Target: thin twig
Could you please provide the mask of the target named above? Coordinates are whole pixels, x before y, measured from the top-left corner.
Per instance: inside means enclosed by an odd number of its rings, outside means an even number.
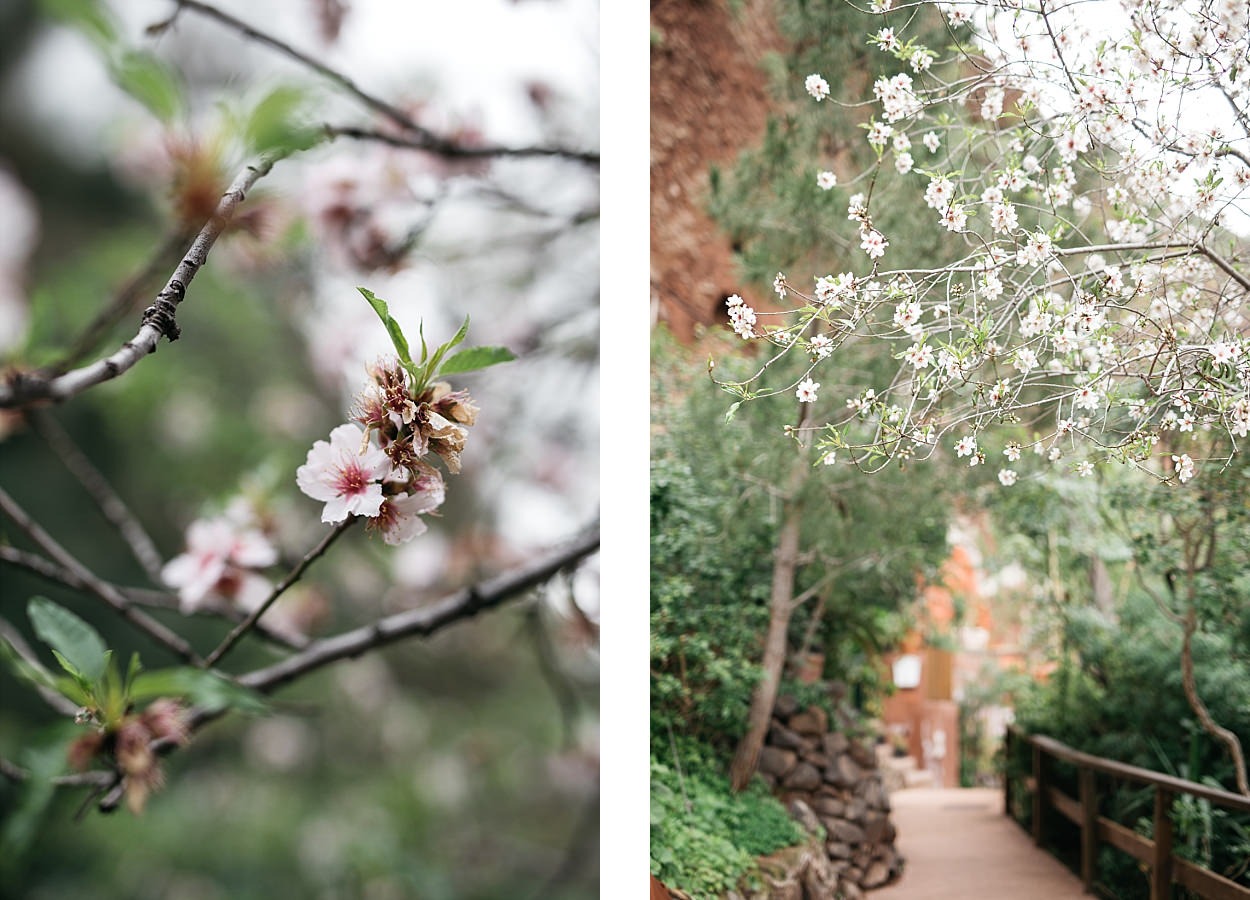
[[[206,659],[206,665],[211,668],[254,626],[260,618],[285,591],[299,579],[311,563],[323,555],[339,536],[355,523],[357,517],[350,516],[331,531],[310,551],[306,554],[284,579],[272,590],[267,598],[246,618],[233,629],[222,642]]]
[[[1250,292],[1250,278],[1235,269],[1232,264],[1201,243],[1195,245],[1195,249],[1202,254],[1239,284],[1244,289]]]
[[[14,763],[3,757],[0,757],[0,774],[7,778],[11,781],[20,783],[26,780],[29,776],[28,772]]]
[[[0,488],[0,509],[50,557],[73,574],[82,584],[82,589],[104,601],[130,623],[163,646],[191,664],[202,667],[204,662],[184,639],[159,622],[132,606],[128,599],[113,585],[100,579],[44,531],[7,492]]]
[[[462,589],[428,606],[395,614],[345,633],[315,641],[305,650],[271,666],[251,672],[236,679],[240,684],[260,692],[268,692],[337,660],[355,656],[413,635],[428,636],[447,626],[514,599],[566,568],[597,551],[599,546],[599,529],[597,521],[592,528],[563,548],[530,565],[474,586]]]
[[[364,105],[394,122],[401,127],[434,140],[438,139],[436,135],[414,122],[403,110],[364,91],[345,75],[279,39],[262,31],[208,4],[192,0],[176,0],[180,10],[189,10],[214,20],[236,31],[245,37],[274,49],[327,78],[361,101]]]
[[[569,748],[575,744],[574,726],[578,704],[577,695],[568,678],[559,666],[552,641],[542,617],[542,606],[536,605],[527,611],[525,627],[533,643],[541,674],[555,698],[560,713],[564,747]]]
[[[0,637],[10,645],[20,658],[34,667],[43,668],[43,664],[15,626],[5,619],[0,618]],[[72,717],[78,713],[78,706],[58,692],[43,685],[34,685],[37,691],[45,702],[58,713]]]
[[[82,452],[62,426],[47,411],[35,410],[27,417],[34,429],[55,453],[69,471],[76,477],[110,523],[114,526],[130,548],[133,555],[153,582],[159,584],[164,563],[152,539],[102,474]]]
[[[210,251],[229,223],[235,211],[255,182],[268,173],[280,156],[267,156],[240,172],[222,197],[212,216],[200,231],[153,304],[145,310],[139,332],[111,356],[51,378],[39,373],[11,373],[6,384],[0,384],[0,408],[22,407],[38,400],[63,401],[101,383],[117,377],[132,368],[140,359],[155,352],[160,336],[175,341],[180,334],[176,321],[176,310],[197,272],[206,262]]]
[[[0,545],[0,564],[7,564],[23,569],[48,581],[76,590],[85,590],[85,585],[73,572],[36,554],[5,545]],[[159,609],[180,610],[180,600],[174,592],[122,586],[113,582],[112,586],[131,604]],[[243,621],[247,614],[234,605],[211,596],[205,598],[197,608],[195,614],[221,617],[236,623]],[[262,623],[256,623],[255,630],[266,639],[289,649],[303,649],[310,642],[305,636],[276,630]]]
[[[496,146],[480,147],[467,146],[436,134],[418,123],[405,111],[363,90],[349,77],[276,37],[261,31],[237,18],[198,0],[176,0],[179,10],[190,10],[211,19],[236,31],[245,37],[270,47],[316,72],[339,86],[369,108],[390,120],[415,138],[407,139],[365,129],[326,127],[328,135],[383,141],[398,146],[415,148],[449,158],[516,156],[546,156],[566,158],[595,166],[599,165],[599,154],[550,147],[516,148]]]
[[[380,130],[357,127],[326,125],[324,131],[330,137],[345,137],[357,140],[380,142],[398,148],[415,149],[450,158],[547,157],[563,158],[596,167],[600,166],[600,154],[588,151],[576,151],[558,147],[530,146],[466,145],[425,133],[412,137]]]
[[[150,284],[159,274],[173,264],[176,255],[194,235],[180,231],[168,236],[152,255],[143,268],[133,274],[117,291],[112,299],[85,328],[63,358],[45,370],[47,375],[54,376],[63,374],[94,351],[111,328],[134,309],[146,292],[151,289]]]

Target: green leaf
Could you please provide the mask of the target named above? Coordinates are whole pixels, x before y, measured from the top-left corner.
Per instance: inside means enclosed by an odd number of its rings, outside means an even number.
[[[74,614],[44,597],[33,597],[28,606],[28,615],[37,635],[72,666],[84,678],[91,682],[97,682],[104,673],[109,659],[108,652],[103,640],[94,628]]]
[[[737,401],[730,406],[726,412],[724,421],[726,425],[730,424],[734,418],[743,401]]]
[[[278,86],[261,99],[250,115],[244,126],[244,135],[249,148],[255,153],[274,152],[286,153],[308,149],[320,140],[320,135],[316,128],[310,126],[301,114],[308,103],[307,93],[293,86]]]
[[[138,653],[137,652],[132,654],[124,684],[125,693],[128,695],[131,687],[136,676],[143,670]]]
[[[387,330],[401,362],[405,367],[411,370],[413,366],[409,345],[397,321],[390,315],[387,303],[367,289],[362,287],[356,288],[368,302],[382,321]]]
[[[96,44],[107,47],[117,40],[117,31],[115,23],[98,0],[41,0],[40,5],[46,14],[66,24],[77,28]]]
[[[81,672],[74,666],[57,650],[53,649],[52,652],[57,661],[68,674],[77,679],[83,677]]]
[[[511,351],[503,347],[482,346],[467,349],[453,355],[444,362],[437,373],[441,375],[457,374],[479,370],[498,364],[513,361],[516,357]]]
[[[192,703],[209,711],[232,709],[250,713],[267,713],[268,705],[262,696],[234,682],[215,673],[187,667],[147,671],[138,674],[131,687],[130,699],[135,702],[163,697],[185,698]]]
[[[112,77],[121,88],[141,103],[160,120],[169,123],[183,107],[183,99],[181,89],[173,72],[152,54],[141,51],[127,51],[112,66]]]
[[[440,363],[448,351],[463,342],[467,335],[469,326],[470,319],[467,315],[463,324],[451,340],[438,347],[430,360],[427,368],[430,371],[437,371]]]
[[[67,676],[60,676],[55,679],[54,689],[79,707],[91,707],[96,706],[94,695],[90,689],[90,684],[83,679],[77,679]]]

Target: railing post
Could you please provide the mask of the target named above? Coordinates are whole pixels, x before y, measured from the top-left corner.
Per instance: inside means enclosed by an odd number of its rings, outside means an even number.
[[[1081,852],[1081,878],[1087,892],[1091,892],[1095,876],[1098,848],[1097,834],[1098,818],[1098,800],[1096,784],[1096,773],[1091,769],[1081,766],[1078,771],[1079,775],[1079,786],[1082,817]]]
[[[1034,742],[1032,746],[1032,770],[1035,788],[1032,800],[1032,830],[1035,843],[1041,847],[1043,840],[1043,821],[1046,787],[1044,776],[1045,769],[1043,752],[1040,746]]]
[[[1011,774],[1014,746],[1012,726],[1008,726],[1005,732],[1003,748],[1004,760],[1003,778],[1004,794],[1004,812],[1007,817],[1012,817],[1012,783]]]
[[[1151,900],[1170,900],[1173,870],[1172,859],[1173,833],[1169,812],[1172,804],[1172,795],[1161,787],[1156,786],[1154,816],[1154,856],[1151,878]]]

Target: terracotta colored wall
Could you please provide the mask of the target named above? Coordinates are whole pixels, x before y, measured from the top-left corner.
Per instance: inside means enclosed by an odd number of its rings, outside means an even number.
[[[927,647],[921,653],[923,657],[920,684],[915,688],[898,690],[884,702],[883,717],[887,729],[895,724],[905,726],[909,733],[908,753],[916,760],[918,768],[931,768],[940,787],[958,787],[959,771],[959,722],[958,704],[951,699],[952,659],[951,653]],[[940,761],[925,752],[934,750],[934,738],[940,730],[943,736],[944,749]],[[893,657],[888,657],[886,661],[892,665]]]

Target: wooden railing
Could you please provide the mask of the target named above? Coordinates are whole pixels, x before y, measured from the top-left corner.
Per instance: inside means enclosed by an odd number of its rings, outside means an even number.
[[[1016,747],[1023,743],[1031,746],[1031,775],[1023,780],[1031,796],[1031,826],[1033,839],[1040,847],[1048,818],[1057,813],[1080,828],[1080,874],[1087,891],[1092,890],[1099,845],[1108,843],[1133,857],[1150,869],[1150,900],[1169,900],[1173,884],[1180,885],[1208,900],[1250,900],[1250,889],[1174,854],[1170,812],[1174,798],[1187,794],[1233,810],[1250,812],[1250,797],[1080,752],[1044,735],[1026,735],[1012,728],[1006,734],[1006,757],[1009,767]],[[1098,774],[1154,786],[1153,840],[1099,814]],[[1076,767],[1079,796],[1073,799],[1053,783],[1051,760],[1059,760]],[[1011,816],[1015,790],[1010,770],[1004,780],[1006,813]]]

